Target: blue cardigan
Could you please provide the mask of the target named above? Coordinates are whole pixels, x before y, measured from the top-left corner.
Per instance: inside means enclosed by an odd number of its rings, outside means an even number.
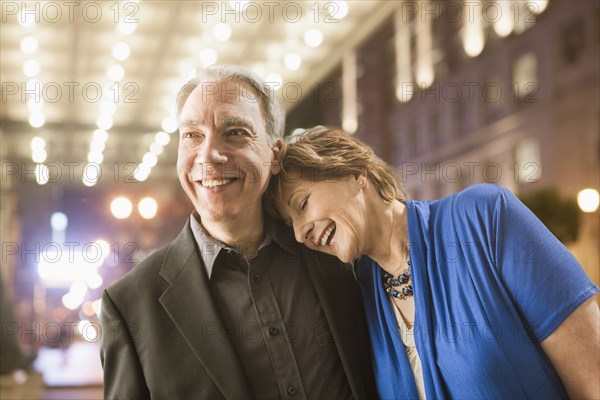
[[[511,192],[493,185],[484,184],[475,186],[437,201],[407,201],[412,282],[416,309],[414,335],[422,366],[427,398],[455,398],[459,399],[490,398],[567,398],[566,392],[555,370],[539,344],[546,338],[581,304],[599,290],[589,279],[573,256]],[[357,274],[363,295],[373,350],[375,373],[380,396],[384,399],[414,399],[418,397],[411,368],[398,333],[393,311],[382,287],[379,265],[364,255],[358,262]]]

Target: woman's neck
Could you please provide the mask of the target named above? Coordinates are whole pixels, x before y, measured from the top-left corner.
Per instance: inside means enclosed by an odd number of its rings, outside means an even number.
[[[378,226],[376,237],[372,237],[372,244],[371,249],[367,255],[374,260],[387,272],[395,276],[401,273],[406,269],[408,258],[408,234],[407,209],[405,205],[397,200],[390,202],[382,202],[379,208],[379,212],[374,219],[374,226]]]

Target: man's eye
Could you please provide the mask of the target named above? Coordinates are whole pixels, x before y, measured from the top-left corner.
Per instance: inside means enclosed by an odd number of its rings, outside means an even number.
[[[193,138],[198,136],[198,134],[194,132],[190,131],[191,132],[184,132],[182,136],[184,138]]]
[[[243,136],[247,135],[247,132],[241,129],[234,129],[227,131],[226,135],[236,137]]]

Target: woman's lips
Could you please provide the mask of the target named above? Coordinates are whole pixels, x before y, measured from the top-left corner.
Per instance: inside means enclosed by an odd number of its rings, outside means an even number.
[[[331,242],[335,234],[336,225],[333,221],[323,232],[320,237],[318,241],[317,245],[326,246],[328,246]]]

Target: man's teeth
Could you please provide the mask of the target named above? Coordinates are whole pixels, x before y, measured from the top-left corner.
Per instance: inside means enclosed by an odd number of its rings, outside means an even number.
[[[232,179],[224,179],[222,180],[201,180],[202,186],[209,188],[226,185],[232,181]]]
[[[319,243],[323,246],[327,245],[328,240],[331,234],[335,228],[335,224],[331,224],[327,229],[324,234],[321,240],[321,243]]]

